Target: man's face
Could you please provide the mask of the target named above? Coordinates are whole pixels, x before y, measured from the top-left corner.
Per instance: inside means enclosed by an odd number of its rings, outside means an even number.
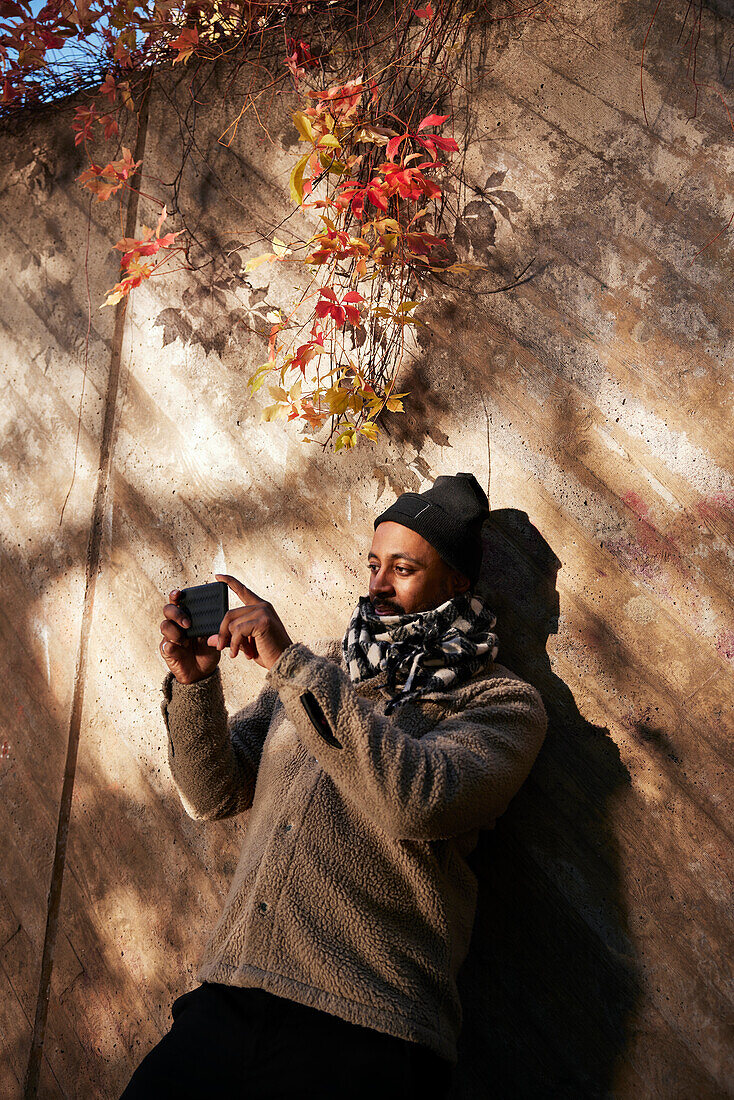
[[[446,564],[435,549],[422,536],[396,522],[384,520],[375,530],[368,558],[368,565],[370,572],[369,597],[374,609],[380,614],[406,614],[433,609],[471,586],[469,580]]]

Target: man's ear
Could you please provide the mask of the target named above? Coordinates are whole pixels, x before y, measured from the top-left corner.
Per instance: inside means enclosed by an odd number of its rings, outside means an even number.
[[[452,575],[454,586],[454,595],[462,594],[470,589],[471,583],[470,579],[456,570],[453,570]]]

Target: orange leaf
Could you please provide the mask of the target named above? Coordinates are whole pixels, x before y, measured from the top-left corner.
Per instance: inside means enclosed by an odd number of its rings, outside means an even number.
[[[198,29],[195,27],[186,27],[177,38],[170,43],[170,47],[179,51],[179,52],[173,63],[175,64],[183,60],[185,64],[199,43]]]

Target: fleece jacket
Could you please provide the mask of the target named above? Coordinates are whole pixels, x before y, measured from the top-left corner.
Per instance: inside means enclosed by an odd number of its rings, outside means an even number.
[[[350,681],[338,639],[323,639],[310,645],[291,643],[267,673],[260,695],[233,718],[227,717],[219,669],[196,684],[182,685],[169,673],[164,681],[162,710],[168,733],[168,762],[183,808],[192,819],[211,822],[249,811],[241,855],[223,909],[200,959],[196,980],[258,988],[398,1038],[419,1043],[456,1065],[462,1014],[456,979],[468,951],[475,916],[478,882],[466,859],[477,843],[479,831],[493,827],[527,777],[545,737],[547,719],[538,691],[491,659],[466,683],[403,703],[388,717],[383,713],[389,695],[384,671],[356,685]]]

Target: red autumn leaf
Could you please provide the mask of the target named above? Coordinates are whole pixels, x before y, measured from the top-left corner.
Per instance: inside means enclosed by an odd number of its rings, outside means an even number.
[[[417,255],[429,255],[432,248],[439,244],[445,243],[445,238],[440,238],[428,233],[408,233],[406,236],[406,242],[409,248]]]
[[[103,115],[98,120],[100,125],[104,126],[104,135],[107,140],[119,133],[119,129],[117,121],[110,115]]]
[[[417,15],[420,18],[424,18],[433,19],[434,13],[430,3],[424,8],[416,9],[412,9],[413,13]]]
[[[319,58],[312,55],[309,44],[302,41],[297,42],[293,37],[287,36],[286,47],[289,52],[286,56],[284,62],[293,76],[294,84],[298,87],[299,78],[305,74],[308,68],[318,66],[320,62]]]
[[[315,307],[315,317],[320,318],[330,316],[338,327],[343,326],[347,320],[353,325],[361,326],[361,317],[358,309],[352,303],[365,300],[357,292],[351,291],[346,294],[340,303],[334,292],[331,288],[320,288],[319,292],[322,298]]]
[[[111,73],[107,73],[105,80],[98,88],[98,94],[108,96],[113,101],[115,100],[117,93],[117,88],[115,80]]]
[[[343,120],[353,115],[359,105],[365,85],[362,81],[357,79],[342,85],[336,85],[322,91],[313,89],[308,92],[309,96],[321,101],[317,107],[306,112],[308,114],[323,114],[328,111],[336,118]]]
[[[418,132],[430,126],[435,127],[442,125],[449,117],[449,115],[443,115],[429,114],[422,119],[417,128],[417,132]]]
[[[380,181],[371,181],[367,188],[367,196],[372,204],[385,212],[388,210],[388,198],[385,193],[384,188],[384,184]]]
[[[42,28],[38,28],[37,32],[44,44],[49,49],[61,49],[65,45],[66,39]]]
[[[84,106],[79,106],[72,122],[72,129],[76,132],[75,143],[77,146],[84,141],[90,141],[94,140],[93,125],[98,116],[94,107],[89,108]]]
[[[432,134],[429,137],[416,139],[422,144],[430,144],[444,150],[458,151],[458,145],[455,139]]]
[[[178,55],[174,60],[174,64],[183,60],[185,63],[199,44],[198,28],[194,27],[186,27],[176,39],[170,43],[170,48],[179,51]]]
[[[319,318],[323,318],[327,316],[331,316],[338,327],[343,326],[346,320],[346,315],[344,309],[327,301],[320,301],[315,308],[315,316]]]
[[[301,405],[302,411],[301,416],[313,430],[318,430],[322,425],[326,419],[328,413],[321,413],[316,410],[312,400],[307,398],[301,401]]]
[[[391,138],[388,142],[386,148],[386,154],[389,160],[393,159],[398,149],[400,144],[408,135],[406,134],[408,133]]]

